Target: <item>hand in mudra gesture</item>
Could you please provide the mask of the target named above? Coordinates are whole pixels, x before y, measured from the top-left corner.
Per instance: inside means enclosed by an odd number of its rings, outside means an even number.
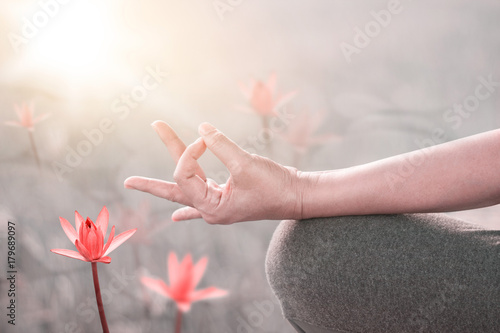
[[[186,148],[173,129],[163,121],[155,121],[153,126],[176,163],[176,168],[173,176],[174,182],[135,176],[126,179],[124,184],[125,188],[140,190],[186,206],[175,211],[172,216],[173,221],[179,221],[200,218],[211,224],[228,224],[245,221],[268,219],[300,218],[301,208],[299,182],[300,172],[294,168],[283,166],[267,158],[248,153],[207,122],[199,126],[200,138]],[[230,173],[230,177],[225,184],[218,184],[205,176],[204,172],[197,161],[205,152],[207,148],[224,164]]]

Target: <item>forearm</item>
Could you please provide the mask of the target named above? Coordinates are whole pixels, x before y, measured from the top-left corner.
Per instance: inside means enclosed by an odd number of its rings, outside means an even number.
[[[500,129],[458,140],[359,166],[333,171],[304,173],[300,173],[301,218],[328,216],[431,212],[455,211],[482,207],[500,203]]]

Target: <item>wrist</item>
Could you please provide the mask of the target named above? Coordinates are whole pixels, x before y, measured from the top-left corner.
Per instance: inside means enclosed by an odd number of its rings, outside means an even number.
[[[306,219],[318,217],[340,216],[343,212],[340,206],[338,194],[342,176],[342,172],[338,170],[331,170],[329,171],[307,172],[302,172],[298,175],[299,181],[299,193],[298,200],[300,209],[297,209],[297,219]]]
[[[311,213],[311,204],[314,200],[313,196],[315,192],[316,186],[319,180],[319,175],[315,172],[307,172],[297,171],[296,176],[296,183],[295,190],[296,196],[294,213],[292,218],[297,220],[310,218],[311,217],[315,217]]]

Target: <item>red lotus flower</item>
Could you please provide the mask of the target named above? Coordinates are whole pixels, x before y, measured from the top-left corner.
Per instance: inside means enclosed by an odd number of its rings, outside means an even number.
[[[175,301],[180,311],[185,312],[189,311],[192,303],[198,301],[205,299],[222,297],[227,295],[228,291],[212,287],[200,290],[195,290],[205,271],[208,261],[206,257],[201,258],[194,266],[190,254],[185,256],[181,263],[179,263],[176,254],[171,252],[168,258],[168,268],[170,287],[162,280],[143,276],[140,281],[150,289],[162,295]]]
[[[79,213],[75,210],[75,221],[76,229],[65,219],[60,216],[60,222],[63,229],[69,239],[76,247],[78,252],[66,249],[52,249],[51,252],[72,258],[88,262],[101,262],[107,264],[111,262],[111,257],[106,256],[128,239],[135,233],[137,229],[133,229],[123,232],[114,238],[115,226],[112,227],[107,243],[104,245],[104,239],[108,226],[109,214],[105,205],[98,216],[95,224],[88,217],[85,221]],[[78,229],[78,235],[76,231]]]
[[[18,117],[19,121],[7,121],[3,123],[6,125],[18,127],[23,127],[30,131],[34,131],[34,125],[38,122],[42,121],[50,116],[50,114],[44,114],[39,116],[35,118],[33,117],[34,111],[34,106],[31,102],[29,106],[25,103],[22,103],[21,106],[15,104],[14,107]]]
[[[276,110],[287,102],[295,95],[295,91],[279,96],[275,97],[276,74],[272,72],[266,83],[259,81],[256,82],[252,81],[248,87],[240,83],[240,88],[242,92],[249,101],[251,108],[260,115],[264,115],[272,116],[277,114]]]

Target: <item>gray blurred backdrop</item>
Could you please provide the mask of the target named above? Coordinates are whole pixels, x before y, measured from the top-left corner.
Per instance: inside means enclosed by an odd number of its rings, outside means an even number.
[[[291,332],[265,279],[264,262],[266,250],[277,221],[248,222],[230,226],[211,226],[200,220],[172,224],[170,214],[180,206],[145,194],[123,189],[123,180],[130,176],[138,175],[171,180],[175,165],[150,125],[157,118],[168,122],[188,144],[197,138],[197,124],[207,120],[248,150],[307,171],[348,167],[489,130],[499,127],[500,77],[500,2],[493,0],[467,1],[347,1],[331,0],[299,1],[227,0],[163,1],[4,0],[0,1],[0,199],[2,267],[6,266],[6,220],[16,222],[17,306],[16,328],[8,324],[4,313],[8,302],[3,269],[0,301],[2,312],[0,332],[98,332],[99,328],[89,264],[49,253],[50,248],[72,248],[57,219],[60,215],[73,223],[74,210],[94,220],[104,204],[110,210],[110,225],[116,225],[117,233],[137,226],[140,231],[113,253],[111,265],[99,265],[101,285],[105,290],[110,282],[122,284],[120,292],[109,292],[105,307],[112,332],[172,332],[176,305],[143,288],[138,280],[142,273],[167,279],[166,256],[172,250],[182,256],[191,252],[195,260],[208,255],[209,265],[199,288],[213,285],[230,291],[226,298],[195,303],[185,318],[182,332]],[[274,73],[277,78],[276,93],[298,92],[283,108],[290,120],[284,126],[264,131],[261,116],[251,110],[239,87],[255,80],[265,80]],[[36,124],[33,137],[41,165],[38,169],[27,129],[4,126],[3,122],[16,120],[14,104],[33,103],[35,116],[50,113],[50,117]],[[485,209],[451,214],[491,228],[499,228],[498,206]],[[228,176],[223,166],[209,153],[200,160],[208,176],[220,182]]]

